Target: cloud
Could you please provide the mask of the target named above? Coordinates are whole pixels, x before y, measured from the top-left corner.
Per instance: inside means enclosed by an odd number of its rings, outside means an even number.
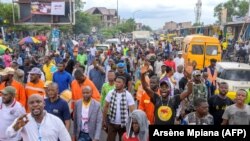
[[[143,22],[145,24],[150,26],[155,29],[163,27],[164,23],[168,21],[174,21],[179,22],[190,21],[194,22],[195,18],[195,11],[194,13],[195,5],[198,0],[118,0],[119,10],[119,14],[121,18],[132,18],[135,14],[135,20],[139,22]],[[216,5],[222,2],[224,2],[227,0],[202,0],[202,12],[201,21],[205,23],[206,24],[211,24],[215,22],[216,20],[213,16],[213,10]],[[116,9],[117,4],[117,0],[86,0],[86,5],[85,9],[87,9],[93,7],[104,7]],[[134,14],[134,13],[134,12],[138,10],[140,10],[141,11]]]

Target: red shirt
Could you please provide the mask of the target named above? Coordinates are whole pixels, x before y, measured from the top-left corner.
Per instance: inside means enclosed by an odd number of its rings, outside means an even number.
[[[127,138],[126,132],[125,132],[122,137],[122,140],[125,141],[138,141],[140,140],[136,137],[133,137]]]
[[[175,62],[170,60],[166,60],[164,63],[165,65],[170,67],[175,71],[176,66]]]

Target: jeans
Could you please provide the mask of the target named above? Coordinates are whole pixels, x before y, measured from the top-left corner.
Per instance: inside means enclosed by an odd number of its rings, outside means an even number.
[[[88,133],[80,132],[80,134],[78,140],[79,141],[92,141],[92,140],[89,135]]]

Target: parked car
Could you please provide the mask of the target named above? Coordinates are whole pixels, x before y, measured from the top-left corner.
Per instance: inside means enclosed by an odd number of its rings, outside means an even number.
[[[218,75],[217,80],[216,78],[217,83],[224,82],[228,83],[229,87],[229,91],[227,95],[227,96],[233,100],[235,99],[236,95],[236,91],[240,89],[244,89],[246,90],[250,89],[250,65],[248,64],[233,62],[218,62],[216,65],[216,69],[218,73]],[[250,101],[250,97],[249,95],[245,103],[249,103]],[[215,92],[218,93],[218,90]]]

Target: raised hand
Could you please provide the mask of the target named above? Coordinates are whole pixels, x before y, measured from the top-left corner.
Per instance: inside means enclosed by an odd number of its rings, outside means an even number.
[[[29,121],[27,117],[27,114],[24,115],[18,118],[14,126],[13,127],[15,131],[17,131],[21,128],[25,126]]]
[[[148,62],[145,62],[143,67],[141,69],[141,74],[143,74],[147,73],[149,69],[149,65]]]

